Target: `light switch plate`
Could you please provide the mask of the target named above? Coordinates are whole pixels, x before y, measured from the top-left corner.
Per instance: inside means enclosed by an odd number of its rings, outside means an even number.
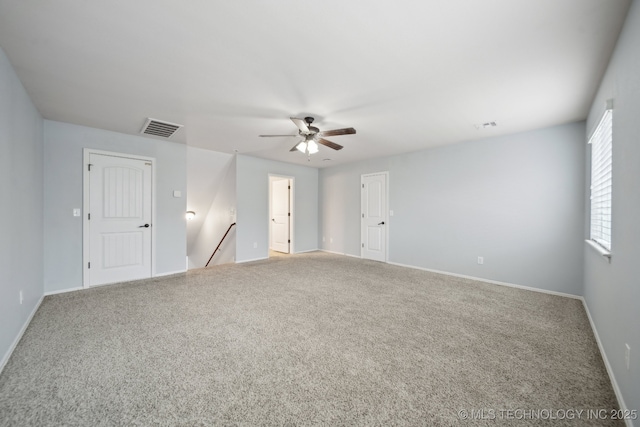
[[[74,217],[78,217],[81,216],[81,210],[77,208],[74,208],[73,211],[73,215]]]
[[[180,198],[181,196],[181,191],[179,190],[174,190],[173,193],[173,197],[176,198]]]

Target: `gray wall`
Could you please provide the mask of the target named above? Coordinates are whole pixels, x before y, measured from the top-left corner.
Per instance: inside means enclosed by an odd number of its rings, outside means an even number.
[[[626,22],[607,70],[593,104],[586,127],[591,130],[598,122],[608,99],[614,99],[613,124],[613,151],[612,238],[612,258],[610,263],[589,246],[584,245],[585,269],[584,296],[624,400],[628,409],[640,409],[640,310],[638,306],[640,299],[640,56],[638,52],[640,44],[640,2],[633,1]],[[631,346],[631,369],[627,372],[624,357],[625,342]],[[589,210],[587,206],[585,220],[588,221]],[[587,150],[587,165],[591,151]],[[587,168],[586,183],[590,179]]]
[[[20,82],[4,52],[0,50],[0,229],[0,369],[4,366],[9,350],[43,294],[43,121]],[[18,293],[23,290],[24,302],[20,305]]]
[[[89,148],[145,156],[155,157],[156,213],[155,231],[156,275],[186,270],[186,145],[143,137],[123,134],[53,121],[45,121],[45,157],[44,174],[45,182],[44,215],[44,278],[45,292],[82,287],[82,217],[72,217],[72,208],[83,208],[83,148]],[[182,198],[173,198],[173,190],[181,190]]]
[[[193,245],[189,246],[189,268],[200,268],[205,267],[214,250],[231,224],[236,221],[236,157],[229,157],[227,162],[221,171],[214,171],[217,173],[222,172],[213,199],[208,209],[202,212],[204,219]],[[234,226],[230,231],[209,265],[216,265],[235,261],[236,251],[236,229]],[[208,154],[202,153],[205,158]]]
[[[271,174],[294,177],[294,252],[302,252],[318,249],[318,169],[300,166],[242,155],[238,155],[236,164],[237,170],[237,219],[236,242],[236,261],[239,262],[268,257],[269,219],[269,184],[268,175]],[[257,241],[257,248],[252,247]]]
[[[325,250],[360,256],[360,174],[389,170],[389,209],[394,211],[394,216],[389,218],[389,261],[414,266],[577,295],[582,293],[582,259],[584,191],[584,123],[576,123],[529,132],[439,147],[419,152],[328,168],[320,171],[321,226],[320,239]],[[484,256],[484,265],[477,265],[477,256]]]
[[[187,222],[187,253],[190,257],[194,250],[194,246],[198,239],[213,202],[221,187],[221,183],[224,181],[230,164],[235,156],[231,154],[218,152],[195,147],[187,146],[187,210],[196,212],[195,218]],[[235,195],[235,172],[234,172],[233,191]]]

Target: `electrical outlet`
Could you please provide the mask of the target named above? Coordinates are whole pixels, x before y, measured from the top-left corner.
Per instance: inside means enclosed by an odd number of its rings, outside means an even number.
[[[625,359],[626,369],[629,370],[630,370],[630,347],[628,343],[625,343]]]
[[[23,300],[24,300],[23,296],[23,292],[21,289],[19,292],[19,300],[21,305],[23,304]]]
[[[477,262],[479,265],[483,265],[484,263],[484,258],[480,256],[477,258]]]
[[[258,246],[257,242],[254,242],[253,244],[253,248],[257,248]]]

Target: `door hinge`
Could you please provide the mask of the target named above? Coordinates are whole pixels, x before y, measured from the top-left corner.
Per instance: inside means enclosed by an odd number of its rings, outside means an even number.
[[[364,248],[364,243],[361,244],[362,248]]]
[[[363,183],[362,186],[363,190],[365,187],[365,185]]]
[[[88,262],[88,269],[90,269],[90,262]]]
[[[88,171],[91,171],[91,168],[92,164],[88,164]]]
[[[289,191],[291,188],[291,186],[288,186]]]
[[[362,214],[362,218],[366,217],[365,216],[363,212]]]
[[[88,213],[88,220],[90,220],[90,213]]]
[[[291,243],[290,239],[289,241],[288,239],[288,243]]]
[[[291,213],[288,213],[289,218],[291,215]]]

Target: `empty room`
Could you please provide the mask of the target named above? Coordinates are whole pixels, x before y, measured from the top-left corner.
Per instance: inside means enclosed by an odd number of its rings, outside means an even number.
[[[640,55],[640,5],[637,0],[479,0],[371,2],[157,1],[64,2],[0,0],[0,264],[0,426],[197,425],[487,425],[640,426]]]

